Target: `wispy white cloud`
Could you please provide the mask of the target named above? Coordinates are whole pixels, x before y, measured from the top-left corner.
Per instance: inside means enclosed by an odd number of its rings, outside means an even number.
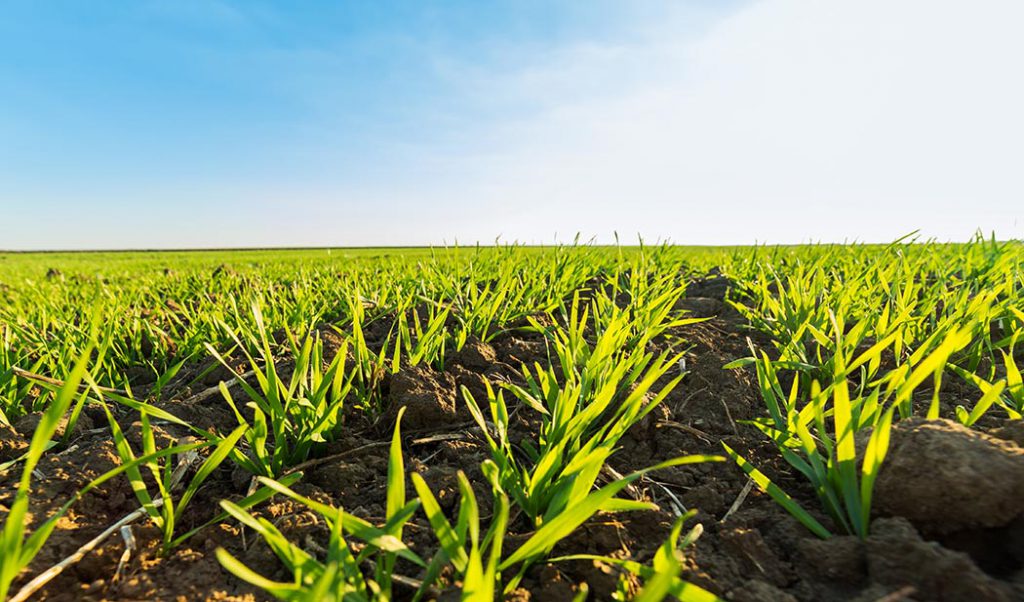
[[[1024,5],[1011,0],[985,0],[976,3],[872,0],[817,3],[798,0],[764,0],[730,15],[697,40],[676,34],[686,26],[683,13],[660,20],[629,42],[604,46],[595,41],[555,50],[522,69],[500,73],[466,73],[465,87],[503,100],[513,96],[537,107],[523,116],[471,130],[477,142],[439,154],[420,147],[431,158],[419,161],[420,177],[365,191],[371,198],[432,207],[444,219],[419,221],[404,227],[400,216],[395,227],[420,241],[436,233],[486,240],[501,232],[508,238],[548,241],[553,233],[639,234],[684,243],[827,240],[888,240],[916,228],[941,239],[964,239],[977,227],[1008,237],[1024,237],[1024,179],[1019,168],[1024,137],[1024,83],[1016,74],[1024,48],[1018,25],[1024,21]]]

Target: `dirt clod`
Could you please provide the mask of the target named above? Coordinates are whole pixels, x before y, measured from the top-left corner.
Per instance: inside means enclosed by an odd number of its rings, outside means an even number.
[[[403,406],[407,408],[403,421],[403,427],[411,430],[434,429],[450,425],[456,417],[455,392],[455,382],[451,375],[416,366],[401,371],[393,376],[390,383],[390,400],[393,411],[397,413],[397,409]]]
[[[1024,448],[1024,420],[1012,420],[1005,423],[1004,425],[989,432],[990,435],[999,439],[1013,442],[1019,447]]]
[[[724,303],[718,299],[707,297],[685,297],[676,303],[676,309],[686,310],[688,318],[706,318],[718,315],[724,309]]]
[[[1024,511],[1024,450],[1012,443],[969,429],[951,421],[910,419],[893,425],[889,452],[876,483],[874,509],[877,514],[903,517],[925,532],[935,534],[953,532],[968,528],[1005,526]]]
[[[732,286],[732,280],[719,274],[709,274],[707,277],[696,280],[687,285],[686,296],[690,298],[700,297],[720,300],[724,300],[728,292]]]
[[[987,575],[977,567],[968,555],[946,549],[937,543],[923,540],[911,523],[904,518],[876,519],[871,526],[871,535],[865,543],[869,576],[874,582],[896,588],[911,586],[915,589],[914,599],[940,602],[970,600],[974,602],[1001,602],[1013,599],[1012,594],[1006,586]]]
[[[785,586],[793,579],[793,571],[791,566],[779,559],[775,552],[767,545],[759,531],[755,529],[736,529],[723,532],[721,536],[726,549],[730,551],[736,557],[740,559],[748,574],[755,575],[775,586]]]
[[[10,461],[22,454],[27,450],[28,442],[20,433],[10,426],[0,422],[0,462]]]
[[[490,345],[476,339],[470,339],[465,344],[455,355],[452,362],[471,370],[484,371],[491,367],[496,360],[496,354],[494,348]]]
[[[756,579],[751,579],[740,587],[733,590],[728,594],[727,599],[736,602],[797,602],[797,598],[764,581]]]
[[[802,565],[808,567],[812,572],[823,580],[835,581],[849,585],[859,583],[866,575],[866,562],[863,542],[853,536],[835,536],[827,540],[807,538],[798,542],[798,554],[802,561]]]
[[[24,415],[11,424],[16,432],[26,439],[31,439],[39,425],[43,415],[40,411]],[[77,435],[94,427],[89,415],[83,412],[79,416],[77,421],[72,429],[72,435]],[[69,415],[66,415],[59,421],[55,435],[57,437],[63,437],[67,427]]]

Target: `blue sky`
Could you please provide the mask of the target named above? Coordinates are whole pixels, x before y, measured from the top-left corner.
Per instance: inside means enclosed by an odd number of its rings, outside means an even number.
[[[576,2],[194,2],[6,2],[0,17],[0,248],[17,249],[427,244],[495,239],[546,242],[581,234],[609,241],[615,233],[694,244],[890,239],[915,228],[941,239],[964,239],[978,227],[1011,238],[1024,234],[1023,119],[1024,85],[1011,75],[1024,49],[1017,32],[1024,12],[1014,1],[946,2],[802,2],[797,0],[653,2],[580,1]]]

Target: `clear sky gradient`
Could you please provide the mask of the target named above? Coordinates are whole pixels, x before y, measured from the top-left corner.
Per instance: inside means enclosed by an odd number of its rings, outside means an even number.
[[[1024,238],[1024,1],[876,0],[642,1],[595,0],[244,2],[210,0],[92,1],[11,0],[0,7],[0,249],[179,248],[199,247],[413,245],[502,240],[536,243],[583,238],[667,240],[681,244],[725,244],[894,239],[914,229],[941,240],[964,240],[980,228],[1004,238]]]

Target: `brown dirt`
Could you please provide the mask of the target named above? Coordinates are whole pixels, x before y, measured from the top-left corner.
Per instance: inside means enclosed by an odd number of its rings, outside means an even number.
[[[458,420],[458,413],[456,409],[456,381],[449,373],[439,372],[423,366],[415,366],[404,370],[391,377],[389,400],[393,415],[398,408],[404,406],[406,411],[403,423],[406,428],[413,430],[433,429],[449,425]]]
[[[1004,527],[1024,513],[1024,450],[1011,442],[995,438],[948,420],[940,419],[931,421],[914,418],[893,424],[888,455],[880,471],[875,490],[875,509],[879,514],[903,517],[928,534],[946,534],[967,529]]]
[[[28,440],[12,427],[6,424],[0,423],[0,462],[10,461],[24,453],[27,449],[28,445]]]
[[[864,550],[869,578],[874,583],[895,590],[906,588],[913,590],[912,598],[917,600],[952,601],[961,600],[1007,602],[1015,598],[1012,588],[982,571],[968,555],[947,549],[936,542],[924,540],[905,518],[877,519],[872,525],[872,535],[865,541]]]
[[[877,485],[881,515],[866,542],[844,536],[824,541],[814,537],[769,498],[755,489],[730,513],[748,479],[731,463],[680,466],[652,474],[638,482],[633,495],[660,504],[661,511],[595,517],[556,548],[555,554],[587,552],[650,561],[672,524],[675,504],[697,509],[705,533],[687,553],[683,576],[731,601],[1024,600],[1024,520],[1018,518],[1021,506],[1019,426],[1000,422],[989,436],[944,423],[909,422],[894,429],[890,458]],[[421,472],[447,512],[453,510],[458,498],[456,476],[461,469],[473,481],[484,518],[492,512],[479,464],[490,455],[457,390],[464,385],[482,403],[485,382],[518,381],[520,364],[550,361],[542,337],[510,330],[487,343],[472,341],[448,358],[443,370],[422,366],[405,368],[386,383],[387,407],[381,420],[356,427],[324,450],[334,458],[307,470],[297,490],[376,522],[384,519],[387,446],[397,408],[404,405],[403,439],[407,470]],[[769,342],[745,328],[739,315],[722,301],[730,284],[716,275],[690,286],[691,298],[679,305],[707,321],[682,327],[670,334],[685,340],[688,373],[658,411],[628,433],[609,465],[622,474],[683,454],[720,453],[722,440],[753,462],[827,526],[809,486],[785,464],[765,437],[742,421],[765,413],[751,369],[723,370],[723,364],[748,354],[747,338],[766,350]],[[214,560],[214,550],[221,545],[270,579],[289,579],[266,546],[231,522],[203,531],[165,557],[159,557],[159,533],[142,521],[133,527],[140,546],[117,581],[112,580],[124,544],[115,536],[40,592],[39,600],[265,600],[269,597],[232,577]],[[118,463],[108,433],[80,431],[69,453],[50,452],[43,460],[33,490],[34,525],[88,481]],[[58,527],[22,581],[53,564],[138,505],[126,480],[116,479],[79,502]],[[589,583],[592,600],[608,600],[620,575],[616,569],[601,563],[577,561],[532,567],[512,600],[568,600],[581,582]],[[217,395],[192,404],[180,401],[208,387],[208,378],[185,389],[184,379],[158,405],[200,426],[227,432],[234,418]],[[250,479],[226,464],[210,478],[183,517],[183,530],[199,524],[216,514],[218,500],[242,498]],[[311,549],[326,542],[328,532],[314,514],[291,502],[275,500],[258,510],[293,540]],[[412,549],[428,557],[438,545],[424,518],[418,514],[405,532]],[[16,456],[26,441],[17,431],[0,427],[0,460]],[[511,408],[513,436],[536,427],[536,418],[528,408]],[[12,498],[17,470],[0,477],[0,514]],[[510,522],[508,547],[526,539],[531,529],[522,517]],[[121,419],[130,441],[138,437],[137,417],[126,411]],[[160,437],[169,441],[189,434],[164,423]],[[101,412],[90,411],[95,427],[106,424]],[[910,466],[935,468],[931,473],[915,474]],[[673,343],[666,337],[654,343],[659,350]]]

